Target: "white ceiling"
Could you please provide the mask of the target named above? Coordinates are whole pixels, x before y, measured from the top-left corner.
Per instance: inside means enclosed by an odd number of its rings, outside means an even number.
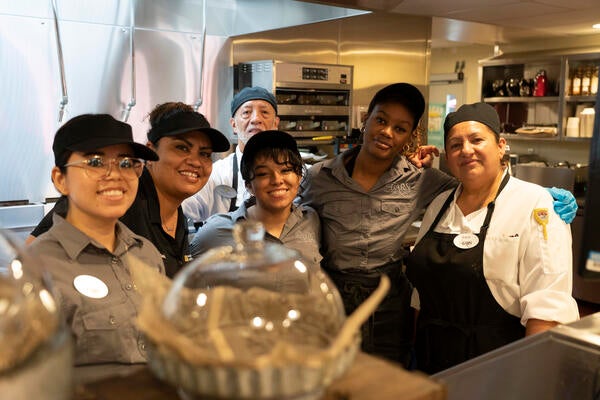
[[[600,23],[600,0],[334,0],[332,1],[316,1],[320,3],[349,7],[354,7],[374,11],[385,11],[411,15],[438,17],[493,25],[499,28],[499,42],[509,42],[525,38],[562,37],[576,35],[600,34],[600,30],[596,30],[591,27],[595,23]]]

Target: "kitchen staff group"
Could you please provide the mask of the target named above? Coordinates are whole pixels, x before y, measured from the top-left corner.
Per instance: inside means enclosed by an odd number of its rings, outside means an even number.
[[[232,98],[230,124],[239,144],[231,154],[213,164],[211,154],[229,151],[229,140],[187,104],[170,102],[158,105],[149,114],[150,127],[146,146],[134,142],[131,127],[107,114],[87,114],[74,117],[57,130],[53,145],[55,164],[51,174],[54,185],[63,196],[28,239],[28,251],[38,256],[48,268],[61,295],[61,308],[75,340],[75,365],[146,362],[145,343],[134,322],[141,301],[124,255],[132,254],[149,266],[172,278],[187,261],[212,247],[231,244],[233,224],[246,218],[263,222],[267,240],[295,249],[310,268],[323,268],[339,289],[347,313],[353,312],[376,288],[383,273],[391,277],[392,289],[362,328],[362,350],[432,374],[518,339],[579,318],[577,306],[572,296],[572,264],[570,223],[576,210],[575,199],[562,189],[547,189],[509,176],[502,162],[506,144],[495,109],[484,103],[467,104],[447,116],[444,125],[445,158],[453,177],[429,166],[438,149],[420,145],[418,125],[426,107],[420,90],[409,83],[394,83],[379,90],[371,100],[362,126],[362,144],[306,169],[295,141],[289,134],[278,130],[277,99],[263,87],[244,88]],[[403,245],[404,234],[426,209],[415,247],[409,254]],[[188,244],[188,217],[199,228]]]

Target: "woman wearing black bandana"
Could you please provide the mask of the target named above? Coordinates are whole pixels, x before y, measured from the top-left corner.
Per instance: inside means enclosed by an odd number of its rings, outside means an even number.
[[[416,244],[407,261],[407,276],[415,288],[413,303],[419,310],[416,334],[417,368],[428,373],[438,372],[523,337],[549,329],[557,324],[570,322],[578,318],[577,306],[572,296],[572,261],[570,228],[554,213],[552,198],[545,188],[510,177],[501,162],[505,149],[505,139],[499,137],[500,125],[496,111],[487,104],[477,103],[463,106],[447,117],[444,125],[447,165],[460,182],[459,187],[439,195],[427,209]]]

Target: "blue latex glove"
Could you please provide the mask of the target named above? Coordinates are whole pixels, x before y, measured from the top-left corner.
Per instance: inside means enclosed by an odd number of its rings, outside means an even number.
[[[564,221],[569,224],[574,220],[578,208],[575,197],[573,195],[570,191],[559,188],[553,187],[547,189],[553,198],[554,210],[560,217]]]

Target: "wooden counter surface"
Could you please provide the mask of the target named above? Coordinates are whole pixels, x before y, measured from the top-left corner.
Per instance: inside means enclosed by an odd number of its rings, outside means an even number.
[[[439,384],[420,374],[407,371],[400,367],[375,357],[363,353],[359,353],[351,369],[342,377],[333,383],[327,390],[323,400],[444,400],[446,397],[444,388]],[[146,367],[137,367],[128,374],[123,374],[88,383],[77,385],[74,400],[179,400],[176,390],[155,378]]]

